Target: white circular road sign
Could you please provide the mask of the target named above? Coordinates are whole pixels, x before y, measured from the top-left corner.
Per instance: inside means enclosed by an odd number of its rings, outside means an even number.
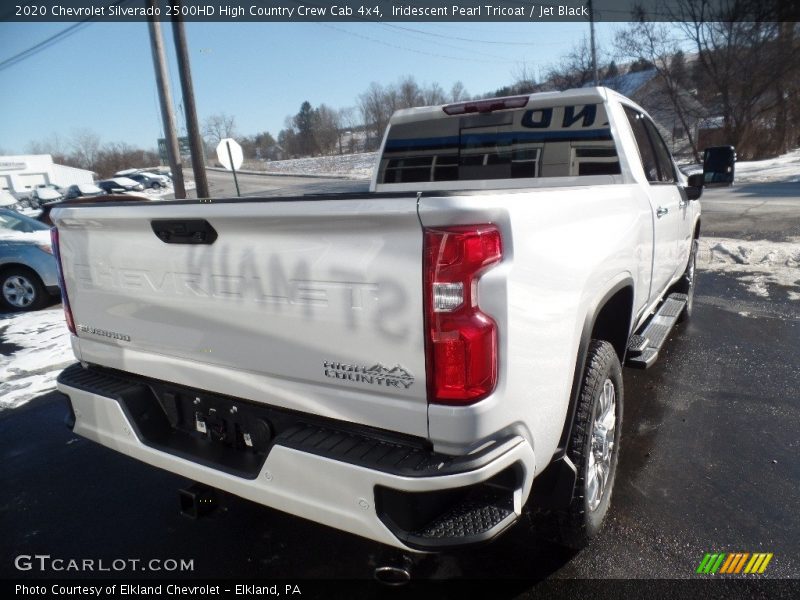
[[[220,163],[228,170],[237,170],[241,167],[243,160],[243,152],[241,147],[233,138],[225,138],[221,140],[216,148],[217,157]]]

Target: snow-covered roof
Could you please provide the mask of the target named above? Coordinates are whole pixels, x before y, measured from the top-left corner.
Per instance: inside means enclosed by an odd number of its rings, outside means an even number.
[[[713,116],[700,120],[699,125],[700,129],[713,129],[722,128],[724,125],[724,116]]]

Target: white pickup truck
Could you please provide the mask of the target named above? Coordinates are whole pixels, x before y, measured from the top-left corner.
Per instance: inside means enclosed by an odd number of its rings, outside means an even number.
[[[602,87],[402,110],[391,118],[369,193],[68,206],[53,211],[53,238],[62,273],[61,290],[77,363],[60,374],[57,388],[71,399],[73,432],[144,462],[256,502],[405,550],[434,551],[491,540],[530,511],[548,515],[563,543],[579,547],[597,532],[609,507],[618,455],[623,404],[622,365],[650,366],[676,320],[691,314],[703,175],[684,179],[648,114],[630,100]]]

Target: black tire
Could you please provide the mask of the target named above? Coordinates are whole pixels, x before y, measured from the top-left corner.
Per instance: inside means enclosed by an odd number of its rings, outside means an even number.
[[[159,189],[162,187],[160,182],[157,181],[153,181],[151,184],[151,188],[155,190]]]
[[[693,310],[693,302],[696,284],[696,258],[698,247],[698,240],[693,238],[689,258],[685,272],[675,287],[676,291],[687,295],[688,300],[684,309],[678,317],[678,322],[682,322],[687,320],[691,317]]]
[[[7,311],[17,312],[37,310],[45,306],[49,297],[41,280],[35,272],[25,267],[12,267],[0,272],[0,307]],[[15,295],[9,287],[21,288],[24,292],[24,296]]]
[[[619,455],[619,444],[622,421],[623,399],[623,386],[621,365],[613,347],[608,341],[592,340],[589,347],[567,454],[577,469],[577,481],[572,500],[566,508],[551,512],[548,516],[551,530],[555,533],[554,541],[574,549],[583,548],[600,530],[609,508]],[[596,465],[598,448],[592,441],[596,418],[600,409],[607,380],[614,388],[614,405],[612,441],[608,446],[601,445],[601,453],[608,452],[608,470],[604,485],[597,495],[593,495],[589,487],[593,479],[590,473],[591,466]]]

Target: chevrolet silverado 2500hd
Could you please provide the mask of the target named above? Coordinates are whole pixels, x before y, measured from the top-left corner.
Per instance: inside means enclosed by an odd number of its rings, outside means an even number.
[[[53,239],[61,269],[63,301],[77,363],[60,374],[57,387],[71,399],[73,432],[147,463],[271,507],[399,548],[432,551],[490,540],[531,510],[552,520],[563,543],[579,547],[597,532],[608,509],[618,456],[623,404],[622,364],[645,368],[654,361],[674,322],[691,314],[703,175],[683,178],[657,128],[641,107],[608,89],[594,88],[402,110],[391,117],[369,193],[68,206],[53,211]]]

